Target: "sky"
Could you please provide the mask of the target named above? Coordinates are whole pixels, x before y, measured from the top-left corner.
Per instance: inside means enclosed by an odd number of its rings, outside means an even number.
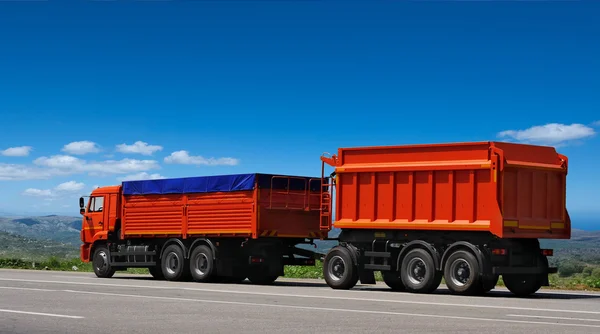
[[[600,212],[600,179],[595,169],[600,161],[600,81],[600,27],[598,2],[366,2],[352,1],[92,2],[0,2],[0,213],[29,214],[56,213],[78,215],[78,198],[97,186],[114,185],[128,179],[173,177],[258,172],[320,176],[320,154],[337,152],[338,147],[500,140],[551,145],[570,158],[566,204],[577,228],[590,223]]]

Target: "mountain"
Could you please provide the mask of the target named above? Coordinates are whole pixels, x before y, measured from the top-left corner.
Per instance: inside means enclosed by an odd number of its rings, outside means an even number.
[[[50,215],[46,216],[0,217],[0,231],[29,238],[40,240],[44,240],[70,244],[76,246],[80,244],[80,237],[81,217],[67,216]]]

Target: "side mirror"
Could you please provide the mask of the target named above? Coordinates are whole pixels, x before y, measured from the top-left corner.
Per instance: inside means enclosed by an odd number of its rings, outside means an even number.
[[[83,197],[80,197],[79,202],[80,210],[80,214],[82,214],[82,216],[85,212],[85,203]]]

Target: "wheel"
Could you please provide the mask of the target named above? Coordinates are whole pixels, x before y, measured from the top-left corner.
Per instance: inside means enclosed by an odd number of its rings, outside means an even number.
[[[204,245],[200,245],[195,247],[190,256],[189,263],[191,276],[194,281],[199,282],[211,282],[215,277],[215,263],[213,259],[213,253],[209,246]]]
[[[495,275],[491,277],[486,277],[482,278],[482,283],[481,281],[482,287],[482,293],[486,293],[494,289],[497,284],[499,280],[499,275]]]
[[[104,246],[98,246],[94,252],[92,264],[93,264],[94,272],[97,277],[104,278],[111,278],[114,274],[116,270],[110,265],[109,260],[109,253],[108,249]]]
[[[250,273],[248,276],[249,281],[254,284],[261,285],[268,285],[273,283],[279,276],[277,275],[270,275],[260,272],[256,272]]]
[[[183,250],[177,245],[169,245],[163,252],[161,263],[161,270],[166,280],[171,281],[177,281],[185,279],[185,275],[188,271],[187,268],[190,264],[185,260]]]
[[[400,275],[402,281],[407,291],[415,293],[430,293],[436,290],[441,281],[442,275],[436,270],[433,258],[426,250],[419,248],[415,248],[407,253],[402,260]]]
[[[386,272],[382,272],[382,275],[384,283],[393,290],[396,291],[405,291],[406,289],[398,272],[384,271]]]
[[[471,252],[464,250],[457,250],[450,255],[444,265],[444,276],[446,280],[446,284],[451,292],[455,294],[466,295],[473,295],[484,290],[483,283],[480,278],[480,267],[476,257]]]
[[[156,266],[148,268],[150,275],[152,275],[155,279],[162,280],[165,278],[161,269],[159,265],[156,265]]]
[[[350,289],[355,286],[358,281],[358,269],[354,263],[349,248],[338,246],[329,251],[324,260],[323,269],[324,277],[327,284],[334,289]]]
[[[542,284],[542,279],[539,275],[517,274],[504,274],[503,277],[504,282],[509,291],[516,295],[520,297],[530,295],[536,292],[541,288]]]

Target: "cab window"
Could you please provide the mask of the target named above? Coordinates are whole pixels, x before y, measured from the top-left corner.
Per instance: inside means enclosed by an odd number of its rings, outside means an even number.
[[[96,197],[92,197],[90,200],[89,212],[102,212],[103,208],[104,197],[103,196],[100,196]]]

